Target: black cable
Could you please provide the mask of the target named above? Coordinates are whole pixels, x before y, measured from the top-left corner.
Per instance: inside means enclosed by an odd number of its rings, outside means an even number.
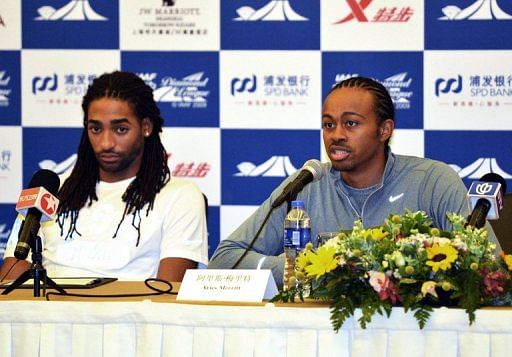
[[[244,252],[235,263],[232,267],[231,269],[235,269],[236,268],[251,249],[259,236],[262,230],[269,218],[274,208],[271,208],[268,213],[260,227],[252,240]]]
[[[0,279],[0,283],[4,281],[4,280],[9,274],[14,267],[19,261],[20,263],[20,261],[18,258],[15,263],[11,266],[5,275]]]
[[[48,292],[46,295],[46,300],[50,302],[50,296],[65,296],[80,297],[103,298],[107,297],[110,298],[135,297],[150,296],[169,294],[170,295],[175,295],[178,293],[173,291],[173,284],[167,281],[155,278],[149,278],[144,281],[144,284],[151,290],[156,291],[152,293],[145,293],[123,294],[102,294],[104,295],[96,294],[84,294],[70,293]],[[159,282],[167,284],[168,289],[164,290],[151,286],[150,282]]]

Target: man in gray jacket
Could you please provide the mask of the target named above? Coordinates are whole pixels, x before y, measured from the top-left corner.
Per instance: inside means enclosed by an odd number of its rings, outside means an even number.
[[[342,229],[351,229],[356,219],[361,219],[365,228],[381,225],[390,213],[402,214],[406,209],[413,211],[424,210],[433,220],[435,226],[443,230],[451,230],[446,214],[452,212],[466,216],[470,213],[466,197],[466,188],[454,170],[444,163],[424,158],[396,155],[390,151],[389,144],[394,128],[394,107],[386,88],[372,79],[354,76],[335,85],[325,99],[322,111],[322,129],[324,145],[331,162],[322,164],[323,175],[320,180],[310,183],[296,196],[303,201],[312,221],[311,236],[315,237],[320,232],[338,231]],[[284,264],[283,247],[283,222],[287,212],[287,204],[281,204],[272,214],[254,244],[239,263],[238,268],[253,269],[259,266],[264,269],[271,269],[277,284],[282,285]],[[287,184],[296,177],[297,172],[282,183],[260,207],[237,229],[226,239],[221,241],[210,263],[208,268],[232,268],[247,249],[271,207],[272,202],[277,198]],[[488,224],[493,242],[500,246]]]

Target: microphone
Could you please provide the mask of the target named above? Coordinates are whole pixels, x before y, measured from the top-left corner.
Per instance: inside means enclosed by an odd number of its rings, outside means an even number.
[[[273,209],[279,206],[284,202],[296,195],[308,184],[313,181],[319,180],[323,175],[322,165],[319,160],[311,159],[306,162],[303,166],[300,173],[298,174],[296,178],[285,186],[281,193],[274,201],[271,205],[272,209]]]
[[[55,217],[59,201],[56,197],[60,184],[60,180],[57,174],[49,170],[43,169],[36,172],[31,179],[29,183],[29,188],[22,190],[15,209],[25,218],[18,234],[18,241],[13,255],[20,260],[26,260],[30,249],[30,245],[32,237],[37,235],[40,227],[40,223],[54,218]]]
[[[499,218],[499,213],[503,208],[503,197],[506,192],[506,181],[499,175],[495,173],[487,173],[480,180],[472,183],[467,195],[470,205],[472,211],[467,224],[476,228],[481,228],[485,225],[486,219],[495,220]]]

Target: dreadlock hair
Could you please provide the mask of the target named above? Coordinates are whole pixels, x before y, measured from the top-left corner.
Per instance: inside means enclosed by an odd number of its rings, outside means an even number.
[[[388,119],[395,121],[395,114],[393,102],[387,89],[380,83],[370,78],[364,77],[351,77],[335,84],[328,93],[328,95],[337,89],[344,88],[357,88],[369,92],[373,97],[373,109],[376,115],[379,124]],[[386,150],[389,150],[389,139],[385,142]]]
[[[99,165],[96,159],[87,134],[88,110],[91,102],[104,98],[111,98],[126,101],[130,106],[139,120],[147,118],[152,122],[153,128],[151,135],[145,138],[141,166],[135,178],[130,184],[122,196],[122,200],[126,203],[124,211],[113,237],[114,239],[126,215],[133,214],[132,225],[138,232],[137,247],[140,239],[140,212],[147,203],[146,217],[153,206],[155,198],[162,188],[170,180],[170,171],[167,165],[167,155],[160,138],[164,121],[154,100],[152,90],[143,80],[133,73],[118,71],[106,73],[95,79],[83,98],[82,107],[84,114],[83,123],[84,127],[79,144],[77,161],[69,177],[62,186],[59,192],[60,204],[58,210],[58,222],[63,236],[64,220],[69,217],[71,221],[69,229],[65,239],[72,237],[74,233],[81,235],[76,228],[77,219],[80,209],[98,200],[96,193],[96,185],[99,181]]]

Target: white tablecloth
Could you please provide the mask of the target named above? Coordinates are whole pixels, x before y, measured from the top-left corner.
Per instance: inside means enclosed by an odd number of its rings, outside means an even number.
[[[149,356],[317,356],[392,357],[437,356],[442,357],[487,356],[512,356],[512,309],[478,310],[476,323],[469,327],[467,315],[463,310],[442,308],[435,311],[425,328],[421,331],[411,313],[405,315],[402,308],[394,308],[390,318],[377,316],[365,330],[361,329],[355,319],[348,320],[337,335],[332,331],[329,308],[274,307],[271,303],[263,307],[200,305],[149,302],[89,302],[3,301],[0,305],[0,356],[106,356],[110,357]]]

